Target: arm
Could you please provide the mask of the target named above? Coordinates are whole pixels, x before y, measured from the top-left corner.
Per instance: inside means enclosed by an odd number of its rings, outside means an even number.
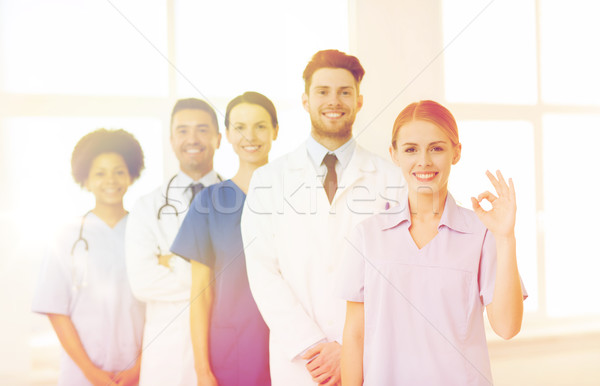
[[[159,244],[163,254],[168,254],[168,245],[164,246],[152,226],[158,221],[151,205],[144,201],[146,197],[138,201],[129,216],[127,223],[125,246],[128,277],[134,296],[142,301],[184,301],[189,299],[189,280],[190,272],[189,263],[183,261],[180,257],[174,256],[167,260],[158,258]],[[181,264],[175,265],[175,260]],[[184,280],[187,275],[188,281]],[[170,239],[163,242],[170,242]]]
[[[507,184],[501,173],[497,171],[497,180],[488,170],[487,174],[497,193],[498,197],[489,192],[481,193],[477,199],[472,198],[473,207],[475,212],[484,224],[494,236],[496,243],[497,263],[495,284],[492,301],[486,308],[490,324],[495,332],[504,339],[509,339],[513,337],[520,331],[523,315],[523,296],[516,258],[516,242],[514,231],[516,208],[516,202],[514,186],[512,180]],[[492,205],[492,210],[484,211],[479,204],[483,199],[487,199]]]
[[[192,281],[191,294],[190,317],[190,326],[192,343],[194,355],[194,363],[199,385],[218,385],[211,368],[209,339],[211,314],[211,309],[213,301],[212,270],[208,266],[192,260]]]
[[[341,364],[342,372],[341,374],[343,386],[363,385],[363,360],[364,338],[364,303],[347,301],[346,319],[344,328]]]
[[[62,346],[66,352],[80,369],[88,380],[94,385],[105,386],[114,384],[113,381],[114,374],[103,370],[95,366],[88,356],[82,344],[78,334],[69,316],[57,314],[48,314],[48,317],[53,327]]]
[[[305,350],[312,345],[326,338],[325,334],[306,312],[286,280],[282,275],[279,268],[279,258],[276,254],[275,238],[277,230],[274,225],[273,218],[276,214],[275,203],[282,198],[275,199],[272,184],[262,181],[262,170],[258,169],[253,175],[242,216],[241,227],[244,245],[249,283],[253,296],[262,315],[270,330],[272,336],[285,351],[286,359],[292,360],[298,357]]]

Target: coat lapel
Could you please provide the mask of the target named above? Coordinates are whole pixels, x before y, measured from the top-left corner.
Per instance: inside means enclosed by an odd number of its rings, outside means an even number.
[[[348,166],[344,171],[337,191],[333,201],[337,201],[353,187],[365,179],[365,175],[376,173],[376,167],[372,159],[367,151],[357,144],[352,157]]]

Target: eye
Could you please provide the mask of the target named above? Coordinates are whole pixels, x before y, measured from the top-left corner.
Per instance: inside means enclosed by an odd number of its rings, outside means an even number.
[[[340,93],[344,96],[348,96],[352,95],[351,91],[345,90]]]
[[[412,153],[416,152],[416,148],[412,147],[408,147],[407,149],[406,147],[404,151],[407,153]]]
[[[319,90],[318,89],[317,94],[323,96],[327,94],[328,93],[324,90]]]
[[[436,146],[432,148],[432,151],[437,152],[443,152],[444,150],[444,148],[439,146]]]
[[[243,126],[239,125],[235,125],[234,128],[235,130],[239,131],[243,130]]]
[[[262,124],[258,125],[258,128],[261,129],[266,129],[267,127],[266,125]]]

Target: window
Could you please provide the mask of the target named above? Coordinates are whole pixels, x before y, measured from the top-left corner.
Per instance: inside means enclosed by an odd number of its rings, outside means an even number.
[[[310,132],[309,116],[301,108],[301,98],[304,88],[302,70],[316,50],[332,48],[348,51],[348,2],[308,0],[292,3],[271,0],[203,2],[188,0],[62,0],[50,2],[42,0],[0,1],[0,175],[5,189],[0,191],[0,228],[13,242],[3,246],[0,263],[7,271],[0,281],[0,292],[14,296],[1,298],[4,309],[18,309],[22,311],[16,318],[4,318],[0,323],[2,330],[12,332],[7,347],[12,350],[0,364],[0,379],[14,379],[14,384],[28,383],[32,378],[43,383],[55,383],[58,369],[58,342],[47,321],[29,312],[32,290],[38,270],[44,241],[62,221],[85,213],[93,204],[93,198],[74,183],[70,174],[70,157],[74,145],[83,135],[97,128],[122,128],[133,133],[142,145],[145,154],[146,170],[125,196],[125,208],[130,208],[139,196],[148,192],[178,169],[170,148],[168,129],[171,108],[176,99],[194,97],[206,100],[216,108],[222,133],[225,109],[229,100],[245,91],[258,91],[272,99],[278,111],[280,131],[271,153],[273,159],[296,148]],[[237,157],[224,137],[215,157],[215,169],[228,179],[237,171]]]
[[[463,160],[477,160],[457,169],[456,176],[461,196],[473,195],[491,187],[483,178],[468,179],[488,168],[500,168],[515,180],[518,199],[517,227],[519,267],[530,296],[525,305],[525,310],[542,318],[600,315],[600,308],[595,297],[600,288],[592,273],[600,271],[600,259],[594,241],[598,211],[590,198],[600,186],[588,167],[596,163],[593,145],[600,137],[600,79],[597,75],[600,58],[595,41],[600,29],[593,18],[600,10],[597,4],[583,0],[570,3],[568,7],[553,1],[543,0],[481,2],[464,0],[443,2],[445,84],[445,93],[450,109],[456,113],[463,144]]]

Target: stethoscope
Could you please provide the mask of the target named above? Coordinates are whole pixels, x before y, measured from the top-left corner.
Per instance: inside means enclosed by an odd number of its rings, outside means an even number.
[[[73,290],[76,291],[80,288],[87,286],[87,278],[89,259],[89,253],[88,251],[89,247],[88,242],[83,236],[83,231],[86,217],[92,212],[91,210],[82,216],[81,223],[79,231],[78,239],[74,243],[71,250],[71,278]],[[84,265],[83,272],[81,279],[77,283],[77,273],[76,264],[80,262],[81,259],[75,259],[75,252],[77,245],[81,242],[84,248],[84,255],[82,263]]]
[[[170,203],[169,198],[169,192],[171,188],[171,186],[173,182],[177,176],[177,174],[176,174],[168,182],[165,194],[165,202],[158,210],[157,215],[157,219],[161,221],[161,215],[162,213],[165,208],[172,208],[174,212],[170,212],[166,214],[175,214],[176,217],[178,217],[179,213],[176,207]],[[220,183],[223,181],[222,177],[218,174],[217,173],[217,177]],[[189,188],[189,186],[185,188]]]

